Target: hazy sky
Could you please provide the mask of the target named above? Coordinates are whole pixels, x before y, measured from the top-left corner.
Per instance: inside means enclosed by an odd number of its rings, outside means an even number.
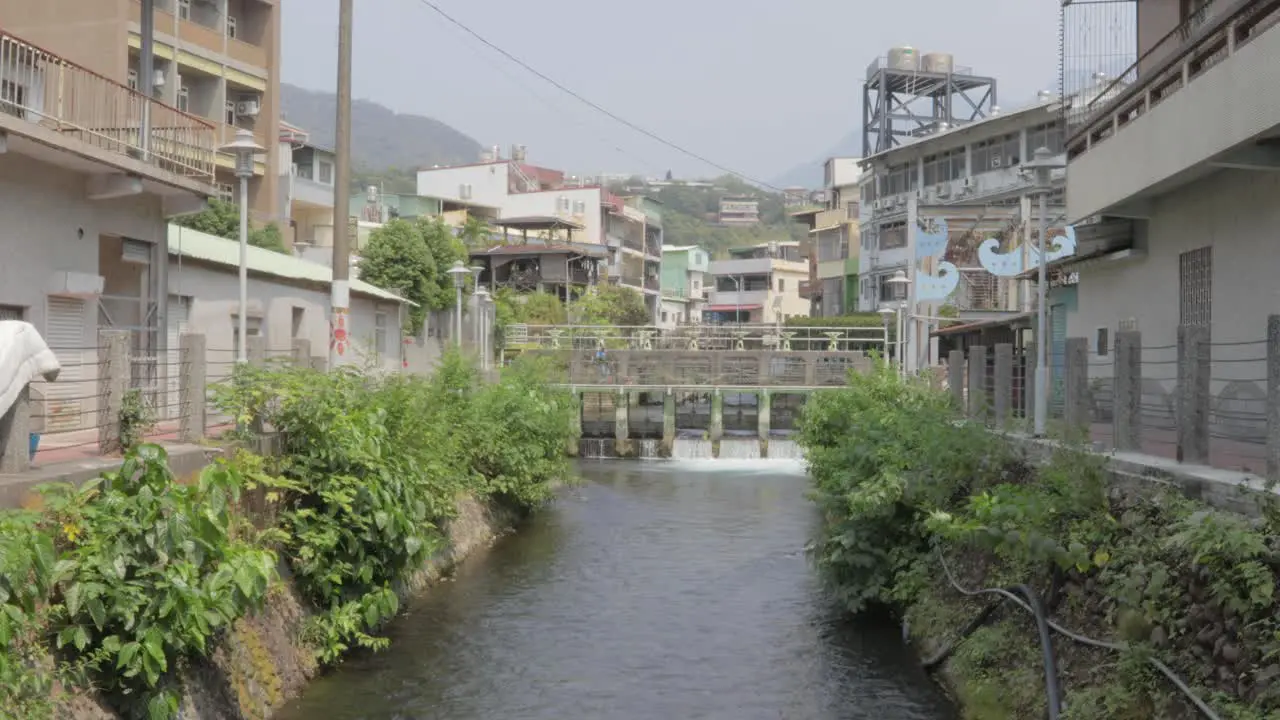
[[[1007,108],[1031,99],[1057,77],[1057,2],[1050,0],[657,0],[615,3],[598,0],[433,0],[448,13],[544,73],[630,121],[714,161],[766,182],[798,164],[820,157],[861,124],[861,94],[866,65],[894,45],[954,53],[956,63],[999,78],[1000,105]],[[417,0],[355,0],[353,93],[399,111],[436,117],[486,144],[527,144],[530,162],[562,168],[576,174],[619,173],[706,175],[717,171],[617,124],[543,82],[462,33]],[[284,0],[283,81],[309,88],[331,90],[335,87],[337,0]]]

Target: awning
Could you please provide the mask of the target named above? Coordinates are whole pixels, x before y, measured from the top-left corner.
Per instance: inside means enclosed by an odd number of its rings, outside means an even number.
[[[1030,321],[1034,317],[1034,313],[1015,313],[1003,318],[954,325],[936,330],[931,333],[931,337],[949,336],[1004,326],[1014,328]]]
[[[763,306],[759,304],[749,304],[739,305],[728,304],[724,305],[712,305],[704,307],[704,311],[711,312],[727,312],[746,311],[762,309]]]

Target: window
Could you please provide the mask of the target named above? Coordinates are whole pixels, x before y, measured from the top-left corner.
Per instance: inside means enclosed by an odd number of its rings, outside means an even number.
[[[661,318],[662,322],[666,323],[668,320],[668,313],[664,311],[664,312],[661,313]]]
[[[388,317],[386,312],[375,312],[375,334],[374,339],[375,351],[380,355],[385,355],[388,351],[387,342],[388,344]]]
[[[1108,353],[1108,347],[1109,341],[1107,328],[1098,328],[1096,344],[1097,355],[1102,356],[1106,356]]]
[[[305,309],[300,307],[292,307],[291,337],[295,339],[299,339],[303,337],[303,333],[305,316]]]
[[[191,15],[191,0],[178,0],[178,14],[180,19],[189,20]]]
[[[225,120],[226,124],[234,126],[236,121],[236,106],[234,101],[227,101],[225,104]]]
[[[780,293],[785,292],[785,278],[778,278],[777,283],[777,291]]]
[[[907,236],[905,223],[899,222],[880,227],[880,233],[879,248],[882,250],[887,250],[907,247]]]
[[[1179,285],[1180,309],[1180,324],[1187,326],[1209,326],[1211,321],[1212,269],[1212,247],[1205,247],[1182,253],[1179,258],[1180,281]]]
[[[5,305],[0,305],[0,321],[22,321],[24,318],[24,307]]]
[[[232,342],[233,352],[233,358],[238,358],[240,350],[239,337],[239,314],[231,314],[231,321]],[[246,324],[246,337],[257,337],[261,335],[261,317],[247,317]]]
[[[324,161],[319,161],[318,166],[318,181],[324,184],[332,184],[333,180],[332,174],[333,172],[333,166],[331,163]]]
[[[232,16],[228,16],[226,22],[226,33],[228,38],[233,39],[237,38],[237,22],[236,18]]]
[[[177,107],[179,111],[185,112],[189,112],[189,89],[185,86],[181,86],[177,98]]]
[[[1050,122],[1032,128],[1027,131],[1027,148],[1029,155],[1041,147],[1045,147],[1055,154],[1063,152],[1065,148],[1064,144],[1062,126],[1055,122]]]
[[[132,90],[137,91],[139,87],[139,80],[138,71],[134,69],[130,69],[128,72],[127,86]]]

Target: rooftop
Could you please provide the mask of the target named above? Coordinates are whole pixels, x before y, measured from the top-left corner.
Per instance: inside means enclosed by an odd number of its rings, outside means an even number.
[[[911,149],[923,143],[967,136],[988,128],[1000,123],[1022,118],[1038,111],[1049,111],[1055,115],[1061,104],[1059,98],[1054,97],[1011,111],[1006,111],[939,132],[903,140],[903,144],[866,156],[862,162],[864,168],[873,161],[883,159],[889,155]]]
[[[500,245],[484,250],[477,250],[470,253],[472,257],[507,255],[529,255],[566,254],[581,255],[599,259],[607,258],[607,250],[602,246],[590,244],[574,243],[563,243],[541,244],[530,243],[517,245]]]
[[[492,224],[498,227],[525,230],[553,230],[560,229],[581,230],[586,229],[584,225],[575,221],[565,219],[554,216],[522,216],[497,219],[492,221]]]

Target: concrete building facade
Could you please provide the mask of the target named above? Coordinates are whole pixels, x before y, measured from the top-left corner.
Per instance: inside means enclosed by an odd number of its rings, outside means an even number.
[[[768,244],[729,250],[729,259],[711,261],[707,270],[713,282],[707,305],[703,308],[703,321],[709,323],[781,323],[792,317],[808,317],[810,303],[800,295],[800,284],[808,279],[808,266],[801,257],[798,242],[783,242],[772,246]]]
[[[702,321],[702,311],[710,291],[708,280],[710,265],[710,255],[698,245],[684,246],[663,246],[662,251],[662,315],[659,319],[659,324],[664,327],[674,327],[679,324],[698,323]]]

